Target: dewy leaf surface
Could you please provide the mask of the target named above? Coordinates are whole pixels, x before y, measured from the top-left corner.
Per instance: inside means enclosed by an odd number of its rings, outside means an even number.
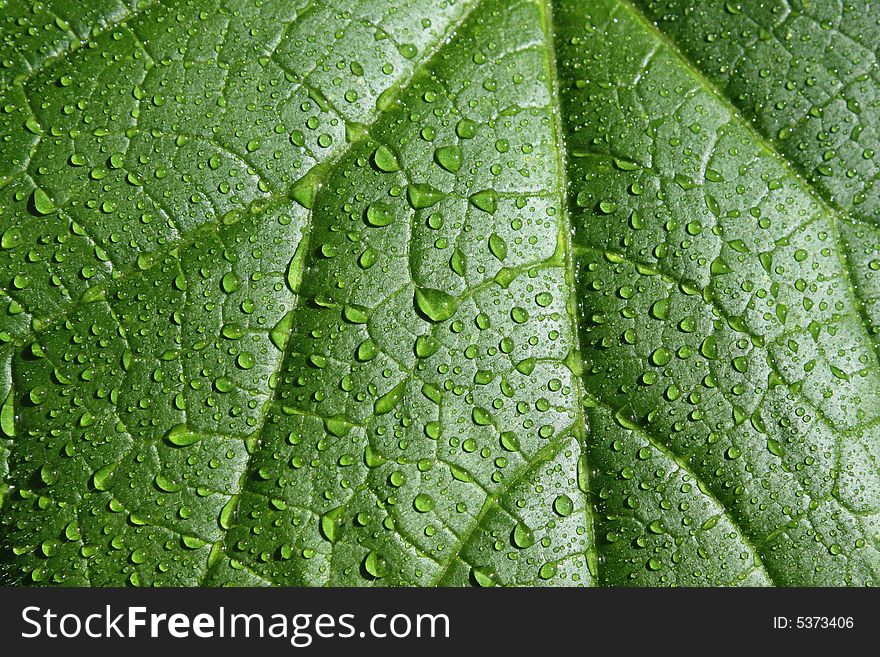
[[[713,3],[546,0],[277,1],[28,3],[0,0],[0,296],[0,472],[3,476],[0,581],[5,584],[156,585],[876,585],[880,567],[880,333],[880,200],[877,193],[878,17],[876,2]]]

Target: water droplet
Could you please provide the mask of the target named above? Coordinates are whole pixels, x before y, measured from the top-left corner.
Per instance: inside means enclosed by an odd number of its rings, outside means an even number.
[[[434,509],[435,503],[433,499],[428,495],[424,493],[420,493],[415,498],[413,504],[415,510],[421,513],[427,513]]]
[[[469,198],[471,204],[479,209],[491,214],[497,210],[497,196],[496,191],[489,189],[475,193]]]
[[[553,508],[556,513],[561,516],[564,517],[571,515],[574,509],[574,504],[570,497],[564,494],[563,494],[556,497],[553,503]]]
[[[270,332],[270,338],[274,346],[281,351],[283,351],[292,327],[293,317],[293,311],[289,311],[282,318],[273,328]]]
[[[333,509],[327,512],[320,517],[320,531],[329,543],[334,543],[337,539],[339,530],[341,526],[345,508],[341,506]]]
[[[53,202],[46,192],[40,188],[35,188],[32,198],[34,207],[39,214],[44,215],[48,215],[55,211],[55,207]]]
[[[472,483],[474,480],[472,475],[468,471],[461,467],[453,464],[449,464],[450,473],[452,474],[453,478],[464,483]]]
[[[238,503],[238,495],[233,495],[222,508],[218,520],[221,528],[227,530],[231,527],[232,518]]]
[[[0,429],[7,437],[12,438],[15,436],[15,427],[14,398],[13,391],[11,388],[0,410]]]
[[[396,157],[390,149],[383,145],[379,145],[373,153],[373,161],[375,165],[380,171],[387,172],[394,172],[399,170],[400,166]]]
[[[672,355],[670,351],[664,347],[660,347],[653,352],[651,356],[651,362],[656,366],[660,367],[664,366],[670,362]]]
[[[509,452],[516,452],[520,450],[520,445],[516,434],[510,431],[505,431],[500,436],[500,443],[503,449]]]
[[[413,183],[408,186],[407,193],[408,200],[412,208],[417,210],[429,207],[434,205],[444,198],[445,194],[427,183]]]
[[[515,527],[512,533],[512,541],[515,546],[521,549],[525,549],[532,546],[535,541],[534,532],[523,523],[518,523]]]
[[[372,339],[367,339],[358,346],[356,354],[357,359],[362,362],[366,362],[371,360],[377,356],[379,352],[379,347]]]
[[[19,245],[23,238],[20,229],[16,227],[12,227],[4,231],[0,240],[0,247],[7,250],[13,249]]]
[[[494,574],[490,568],[486,567],[472,567],[471,574],[476,584],[481,587],[495,587],[495,582],[493,578]]]
[[[386,463],[386,459],[371,446],[367,445],[364,449],[364,461],[367,467],[374,468]]]
[[[163,491],[171,493],[178,492],[182,489],[181,485],[170,479],[160,473],[155,476],[154,480],[158,488]]]
[[[166,440],[173,445],[182,447],[191,445],[201,440],[203,436],[191,430],[184,424],[178,424],[169,430],[165,436]]]
[[[557,571],[557,564],[549,562],[544,564],[543,564],[539,570],[539,577],[544,580],[548,580],[552,578],[556,575]]]
[[[385,414],[394,409],[401,400],[405,391],[405,387],[406,381],[401,381],[389,391],[376,400],[374,407],[374,411],[376,415],[380,415]]]
[[[439,348],[440,344],[433,336],[427,335],[421,335],[417,337],[415,344],[415,349],[416,355],[420,358],[427,358],[436,353]]]
[[[707,168],[705,172],[705,180],[712,182],[724,182],[725,179],[722,173],[716,170],[711,168]]]
[[[42,129],[38,121],[34,116],[29,116],[25,123],[25,128],[33,134],[38,135],[42,134]]]
[[[782,457],[786,454],[781,444],[777,441],[771,438],[767,440],[767,445],[768,451],[777,456]]]
[[[256,362],[254,355],[248,352],[243,352],[238,355],[236,361],[237,365],[241,368],[245,370],[251,369],[255,366]]]
[[[416,288],[414,296],[415,304],[416,308],[429,319],[434,322],[442,322],[452,317],[455,313],[457,309],[457,300],[452,296],[443,291],[431,288]]]
[[[367,247],[359,258],[358,263],[363,270],[367,270],[374,265],[377,259],[378,255],[376,251],[370,247]]]
[[[185,547],[193,550],[202,548],[206,545],[205,541],[197,537],[184,535],[182,537],[182,542]]]
[[[311,169],[308,173],[293,184],[290,191],[290,198],[298,203],[306,209],[312,209],[323,182],[322,177],[323,171],[317,166]]]
[[[714,515],[703,522],[700,528],[704,531],[707,531],[715,527],[718,523],[720,519],[720,515]]]
[[[237,275],[232,272],[228,272],[221,278],[221,287],[224,292],[228,294],[234,293],[236,291],[240,288],[240,282]]]
[[[604,199],[600,201],[599,206],[600,213],[607,214],[611,214],[615,212],[618,208],[618,204],[611,199]]]
[[[349,322],[356,324],[366,324],[369,319],[369,310],[364,306],[356,304],[347,304],[343,310],[343,317]]]
[[[489,247],[491,252],[499,261],[503,261],[507,256],[508,249],[506,241],[500,236],[495,233],[492,233],[489,239]]]
[[[729,273],[733,271],[732,269],[725,261],[721,256],[717,256],[719,257],[714,258],[710,266],[710,273],[717,276]]]
[[[518,362],[515,367],[521,373],[528,376],[531,375],[535,368],[538,361],[533,357],[529,357]]]
[[[464,253],[458,248],[456,248],[453,253],[450,259],[450,266],[457,275],[464,277],[466,270],[466,258]]]
[[[446,170],[452,173],[458,172],[461,168],[463,160],[463,156],[461,147],[456,145],[439,146],[434,153],[434,158],[437,164]]]
[[[523,307],[515,306],[511,311],[510,315],[514,322],[518,324],[522,324],[528,321],[529,317],[528,313]]]
[[[547,307],[553,302],[553,297],[551,293],[546,291],[537,294],[535,298],[536,303],[541,307]]]
[[[702,343],[700,349],[702,355],[709,360],[715,360],[718,356],[716,337],[709,335]]]
[[[472,412],[472,418],[475,424],[482,426],[489,426],[493,424],[493,418],[489,411],[481,407],[475,407]]]
[[[467,118],[462,118],[458,123],[456,127],[456,133],[459,138],[464,139],[469,139],[475,137],[478,126],[476,122]]]
[[[335,415],[324,419],[324,425],[327,432],[337,437],[343,437],[348,434],[354,425],[346,418],[342,415]]]
[[[376,551],[370,551],[365,558],[363,564],[365,570],[371,578],[380,579],[384,577],[388,574],[388,565],[385,559]]]
[[[117,463],[112,463],[102,467],[93,473],[93,484],[96,490],[101,491],[105,491],[109,490],[110,480],[113,471],[117,465]]]
[[[659,320],[664,320],[668,319],[669,313],[669,300],[664,298],[653,303],[650,310],[650,315]]]
[[[380,201],[372,202],[367,208],[366,213],[366,220],[369,225],[376,227],[384,227],[390,225],[394,219],[393,211],[390,205]]]

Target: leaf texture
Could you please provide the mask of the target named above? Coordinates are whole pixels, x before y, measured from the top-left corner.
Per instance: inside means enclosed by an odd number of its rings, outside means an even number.
[[[2,503],[0,582],[29,585],[872,585],[880,572],[880,411],[877,147],[879,14],[874,3],[515,0],[95,2],[30,4],[6,0],[0,26],[0,392]]]

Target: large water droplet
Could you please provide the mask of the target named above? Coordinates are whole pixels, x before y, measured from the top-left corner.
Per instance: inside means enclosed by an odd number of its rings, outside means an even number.
[[[429,319],[434,322],[441,322],[446,320],[453,316],[457,309],[457,300],[452,296],[443,291],[431,288],[416,288],[414,296],[416,308]]]
[[[39,214],[44,215],[48,215],[55,211],[55,204],[45,191],[40,188],[35,188],[32,198],[34,207]]]
[[[395,408],[402,398],[405,390],[405,381],[401,381],[389,391],[376,400],[374,407],[375,414],[380,415],[388,413]]]
[[[367,208],[366,213],[366,220],[369,225],[376,227],[384,227],[389,225],[394,221],[394,216],[390,205],[381,201],[372,202]]]
[[[445,194],[427,183],[413,183],[408,186],[407,193],[407,197],[410,204],[415,210],[426,208],[434,205],[444,198]]]
[[[458,172],[461,168],[463,160],[462,150],[460,146],[454,145],[440,146],[435,150],[434,157],[435,161],[444,169],[452,173]]]
[[[497,209],[497,196],[496,191],[489,189],[475,193],[470,198],[470,203],[479,209],[489,213],[494,213]]]
[[[169,430],[165,436],[166,440],[173,445],[182,447],[191,445],[201,440],[203,436],[191,430],[184,424],[178,424]]]
[[[373,161],[375,165],[380,171],[387,172],[399,171],[400,167],[396,157],[390,149],[383,145],[381,145],[373,152]]]

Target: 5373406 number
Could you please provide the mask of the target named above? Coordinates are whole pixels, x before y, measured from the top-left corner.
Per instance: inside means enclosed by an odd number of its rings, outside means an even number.
[[[778,616],[773,617],[773,625],[774,629],[852,629],[854,626],[854,618],[850,616],[798,616],[794,617]]]

